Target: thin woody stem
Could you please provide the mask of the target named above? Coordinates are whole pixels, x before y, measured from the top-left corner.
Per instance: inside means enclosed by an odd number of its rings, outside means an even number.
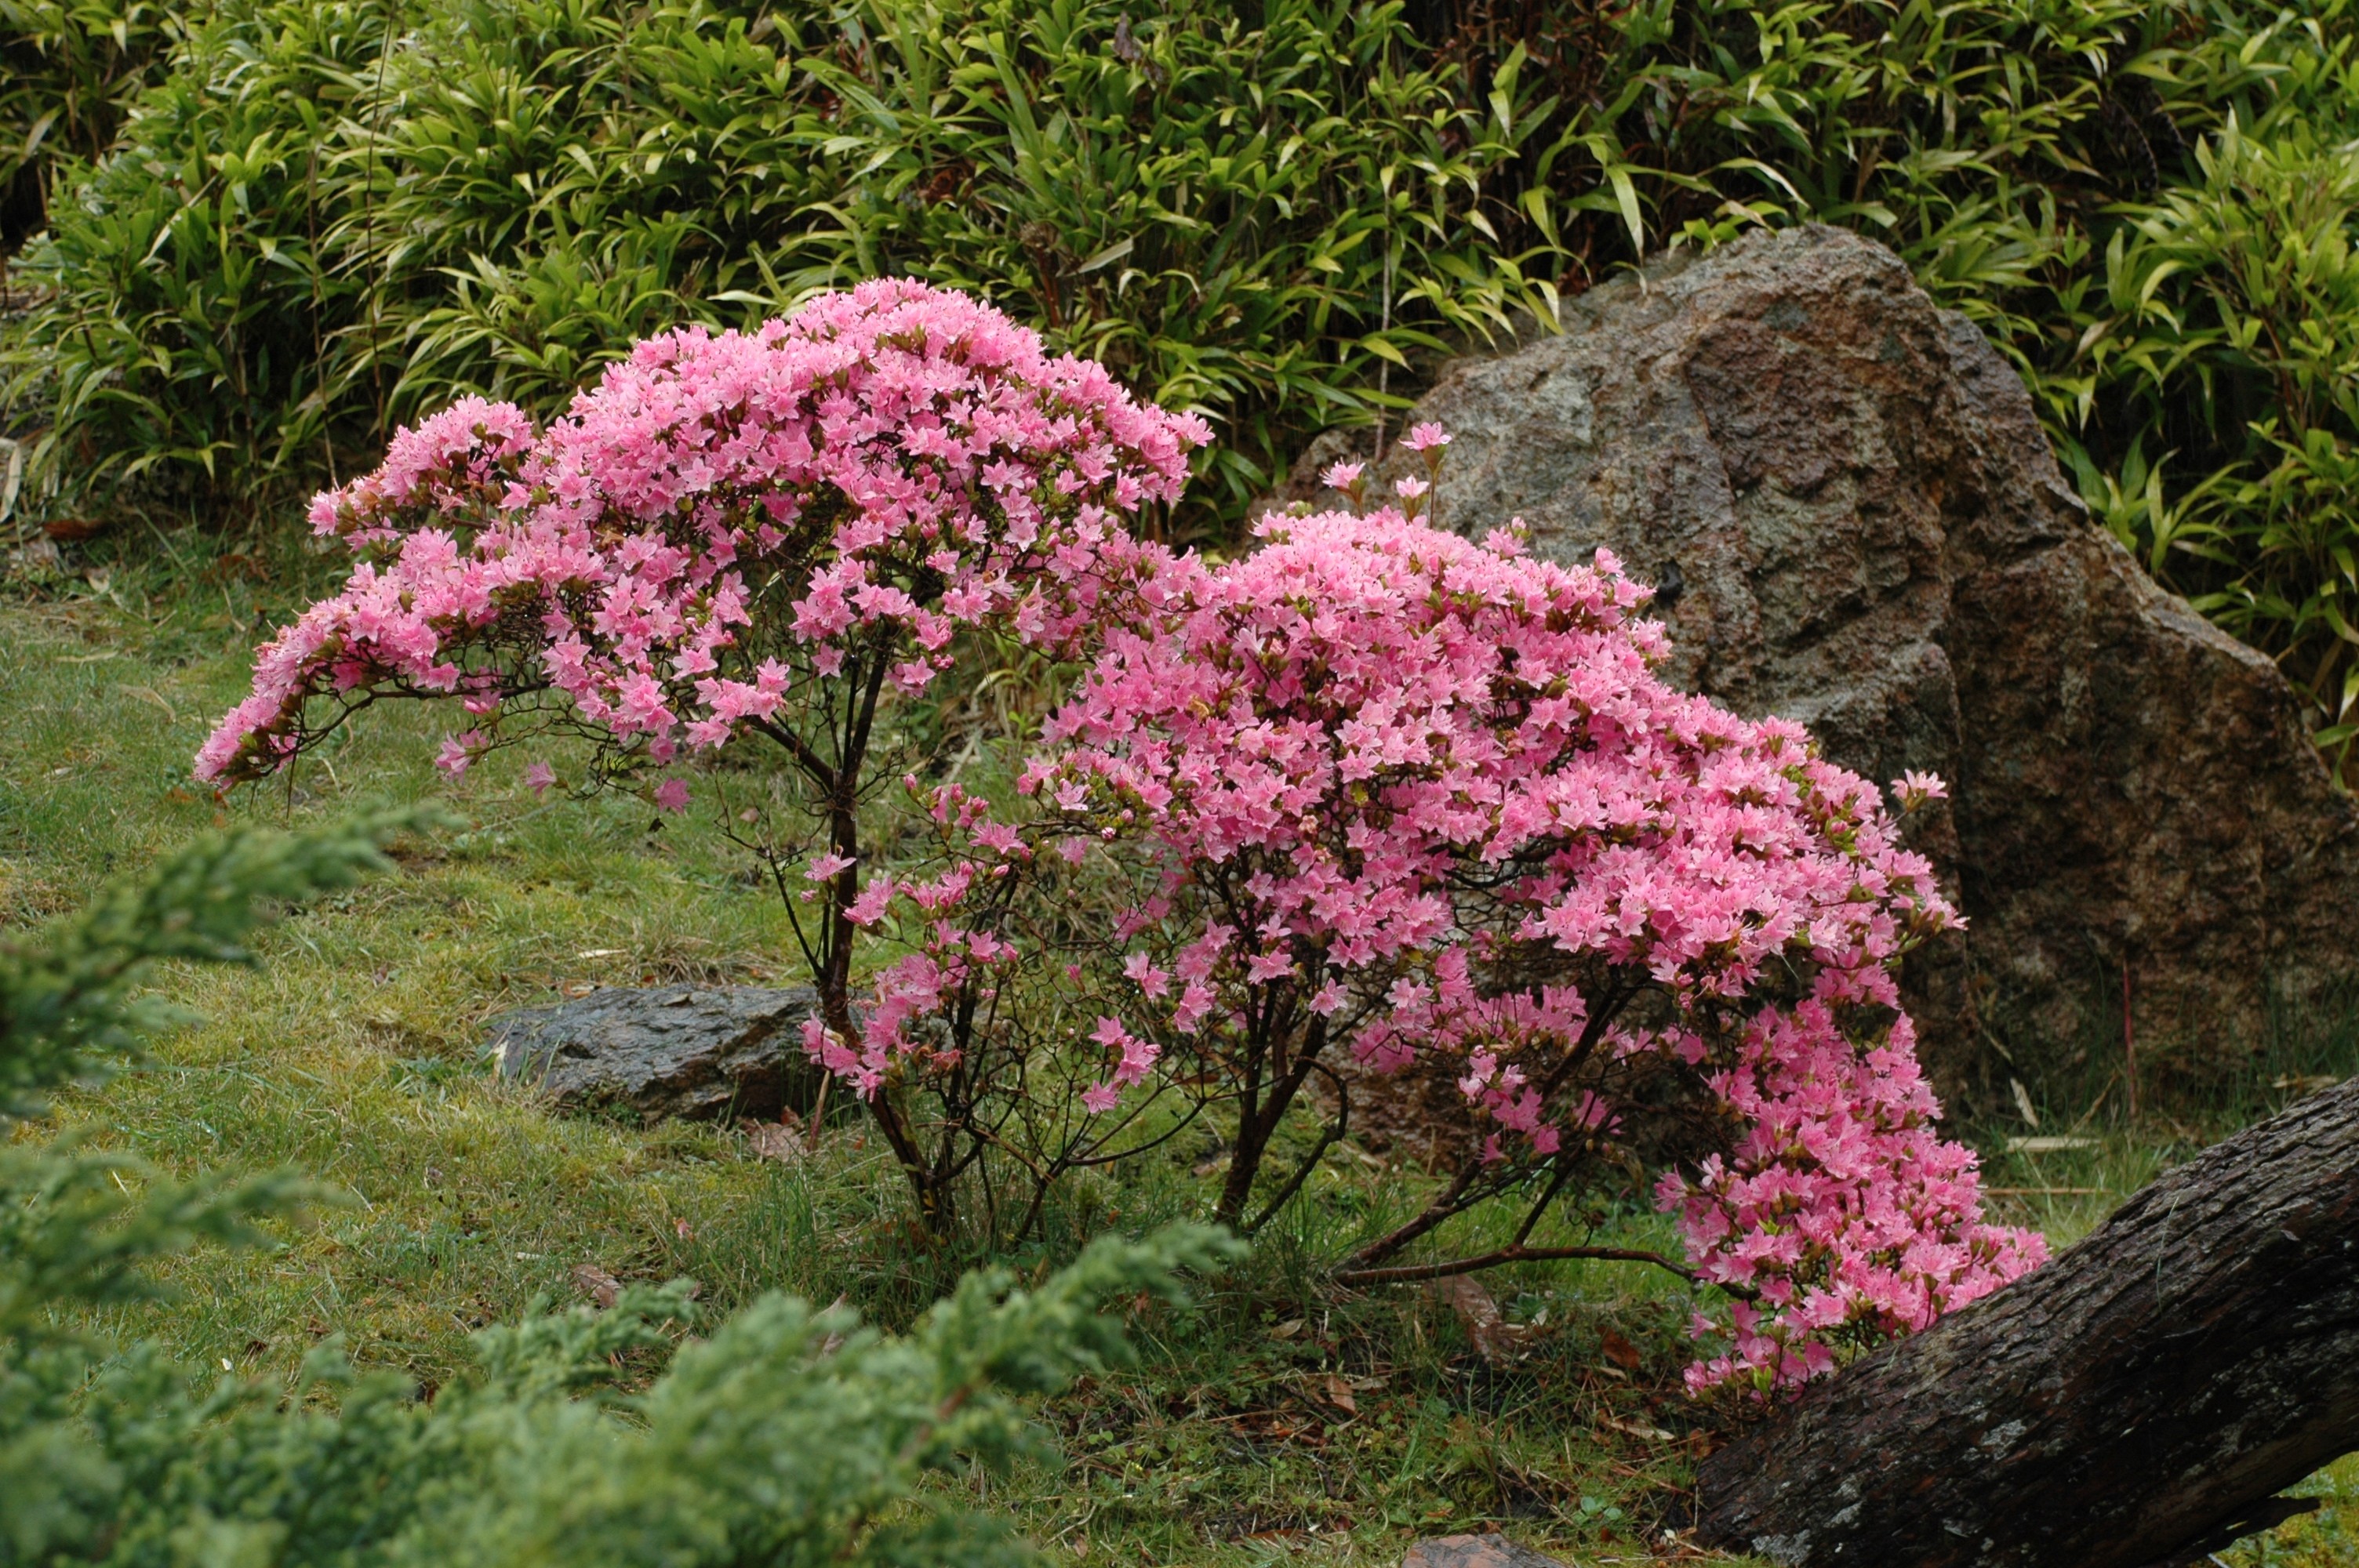
[[[1518,1244],[1471,1258],[1433,1264],[1339,1271],[1332,1278],[1338,1284],[1354,1288],[1448,1278],[1517,1262],[1582,1260],[1640,1262],[1661,1268],[1694,1285],[1701,1282],[1695,1272],[1658,1253],[1644,1249],[1591,1247],[1532,1248]]]

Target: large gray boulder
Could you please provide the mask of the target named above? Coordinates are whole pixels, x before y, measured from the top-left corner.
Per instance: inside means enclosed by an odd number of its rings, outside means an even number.
[[[706,987],[670,986],[648,989],[601,989],[575,1000],[502,1014],[488,1022],[488,1041],[502,1077],[536,1087],[560,1110],[633,1111],[644,1121],[737,1118],[777,1119],[786,1108],[807,1112],[816,1098],[820,1074],[801,1047],[801,1024],[817,1011],[816,993],[809,988]]]
[[[2322,1029],[2342,1019],[2359,957],[2354,917],[2359,815],[2332,785],[2277,669],[2158,589],[2085,511],[2058,469],[2020,380],[1965,318],[1936,308],[1891,252],[1843,231],[1814,227],[1746,239],[1696,261],[1599,288],[1566,306],[1563,334],[1451,367],[1410,417],[1442,421],[1455,436],[1437,496],[1441,524],[1471,533],[1521,516],[1544,554],[1579,559],[1602,544],[1654,584],[1676,641],[1670,676],[1748,714],[1781,713],[1808,722],[1830,756],[1881,783],[1921,768],[1951,780],[1954,802],[1919,831],[1971,920],[1969,932],[1910,960],[1908,981],[1930,1061],[1947,1084],[2048,1076],[2060,1094],[2093,1094],[2125,1056],[2125,994],[2147,1090],[2214,1077],[2248,1062],[2288,1019]],[[1332,440],[1298,464],[1290,497],[1308,500]]]

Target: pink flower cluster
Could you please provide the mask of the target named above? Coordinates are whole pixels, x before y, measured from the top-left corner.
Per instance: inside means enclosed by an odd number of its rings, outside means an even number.
[[[1765,1011],[1747,1033],[1736,1065],[1712,1076],[1712,1087],[1745,1127],[1730,1156],[1709,1155],[1693,1182],[1669,1172],[1658,1186],[1661,1202],[1680,1214],[1690,1253],[1701,1278],[1753,1295],[1734,1304],[1731,1348],[1689,1368],[1688,1382],[1698,1390],[1743,1376],[1767,1386],[1792,1385],[1832,1368],[1832,1339],[1875,1340],[1919,1330],[2043,1262],[2046,1244],[2038,1233],[1984,1224],[1973,1154],[1934,1131],[1940,1108],[1918,1068],[1910,1021],[1901,1013],[1885,1041],[1862,1051],[1839,1027],[1828,997],[1841,986],[1822,983],[1821,992],[1790,1010]],[[1874,970],[1869,993],[1891,1000],[1890,980]]]
[[[903,784],[936,824],[941,838],[970,851],[948,857],[947,868],[932,878],[910,879],[882,872],[871,877],[848,915],[854,925],[875,927],[898,908],[909,915],[918,934],[911,950],[877,974],[854,1040],[841,1038],[817,1019],[806,1021],[803,1042],[812,1058],[867,1098],[875,1096],[897,1068],[922,1073],[959,1067],[960,1048],[910,1024],[940,1017],[970,992],[996,992],[998,975],[1022,955],[1016,946],[983,923],[954,918],[969,910],[970,900],[1030,859],[1030,847],[1017,832],[994,817],[989,801],[953,784],[924,792],[911,776]],[[826,880],[845,868],[840,860],[829,856],[812,864],[813,880]]]
[[[526,692],[555,689],[591,722],[660,765],[686,745],[715,747],[745,724],[767,721],[810,681],[836,675],[849,654],[895,648],[891,682],[915,691],[947,665],[958,629],[991,620],[1027,641],[1066,650],[1091,625],[1099,596],[1144,568],[1125,514],[1180,492],[1188,450],[1209,438],[1201,422],[1137,404],[1095,362],[1048,356],[1035,335],[970,298],[912,282],[877,281],[820,300],[751,334],[688,330],[645,342],[545,430],[513,407],[469,398],[397,437],[380,470],[313,503],[314,529],[346,540],[362,557],[342,593],[314,605],[260,651],[253,689],[200,751],[199,775],[233,781],[272,772],[302,744],[308,699],[393,690],[460,696],[483,722],[447,747],[440,763],[455,775],[487,743],[500,704]],[[757,617],[777,628],[756,658],[745,647]]]
[[[1748,1130],[1728,1155],[1668,1188],[1704,1276],[1749,1292],[1736,1351],[1697,1368],[1700,1385],[1760,1368],[1783,1383],[1821,1369],[1837,1330],[1914,1327],[2036,1263],[2038,1239],[1981,1226],[1970,1152],[1939,1141],[1905,1028],[1855,1044],[1838,1021],[1896,1002],[1890,962],[1952,918],[1922,859],[1902,848],[1872,785],[1816,756],[1799,725],[1743,719],[1657,678],[1663,631],[1635,613],[1647,596],[1604,552],[1591,568],[1535,561],[1507,532],[1476,544],[1388,512],[1268,519],[1260,548],[1228,566],[1173,563],[1154,623],[1111,628],[1080,693],[1049,725],[1055,749],[1023,781],[1067,814],[1137,822],[1161,871],[1123,926],[1144,1030],[1191,1064],[1232,1062],[1274,1029],[1291,1030],[1298,1052],[1339,1044],[1386,1068],[1438,1050],[1461,1065],[1460,1086],[1495,1125],[1483,1156],[1538,1161],[1614,1121],[1614,1069],[1643,1058],[1689,1068]],[[1642,1028],[1627,1004],[1643,989],[1669,1003]],[[1798,969],[1817,977],[1798,1006],[1780,993]]]
[[[806,1025],[805,1044],[814,1057],[867,1098],[877,1094],[893,1072],[939,1073],[963,1065],[960,1038],[972,1038],[975,1029],[911,1027],[942,1022],[951,1011],[995,1004],[1019,960],[1042,954],[1044,945],[1021,946],[1006,936],[1012,903],[1035,891],[1025,873],[1038,870],[1039,839],[1061,836],[1060,825],[1034,823],[1022,831],[1000,818],[989,800],[953,784],[923,791],[912,776],[903,783],[935,827],[940,869],[930,877],[872,879],[854,919],[870,925],[898,914],[909,932],[912,950],[877,975],[854,1042],[839,1041],[814,1022]],[[1159,1046],[1131,1033],[1116,1017],[1097,1016],[1081,1056],[1087,1086],[1076,1098],[1087,1115],[1102,1116],[1114,1108],[1123,1092],[1147,1082],[1160,1057]],[[1049,1082],[1044,1064],[1031,1065],[1036,1083]]]

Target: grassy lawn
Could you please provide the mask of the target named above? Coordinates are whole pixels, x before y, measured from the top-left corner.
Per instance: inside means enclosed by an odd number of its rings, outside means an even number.
[[[169,974],[166,989],[201,1016],[138,1070],[58,1106],[64,1130],[177,1173],[299,1167],[343,1195],[267,1253],[200,1255],[175,1267],[176,1302],[104,1325],[157,1337],[184,1359],[283,1378],[316,1341],[338,1334],[362,1361],[403,1368],[430,1390],[465,1366],[471,1330],[579,1293],[572,1271],[590,1264],[625,1279],[694,1278],[718,1312],[776,1287],[904,1322],[957,1271],[916,1243],[897,1172],[853,1123],[795,1164],[758,1159],[734,1131],[556,1118],[492,1079],[480,1046],[486,1016],[596,984],[793,979],[782,916],[692,819],[657,826],[636,800],[536,799],[506,753],[451,786],[429,764],[443,715],[373,711],[290,790],[245,794],[223,806],[188,784],[187,761],[212,718],[238,696],[259,619],[287,602],[233,557],[168,600],[145,598],[125,571],[0,604],[0,928],[40,921],[212,824],[245,818],[299,823],[429,794],[446,800],[464,826],[402,847],[400,872],[292,918],[270,933],[257,970]],[[1078,1562],[1255,1564],[1293,1555],[1338,1563],[1393,1563],[1412,1535],[1496,1527],[1574,1562],[1709,1560],[1671,1539],[1696,1448],[1676,1372],[1684,1360],[1685,1295],[1636,1270],[1540,1265],[1488,1277],[1518,1341],[1494,1359],[1477,1353],[1449,1307],[1418,1293],[1342,1295],[1315,1283],[1315,1262],[1414,1194],[1414,1177],[1339,1152],[1284,1230],[1190,1315],[1142,1321],[1146,1363],[1135,1375],[1081,1390],[1048,1410],[1072,1463],[994,1492],[1036,1540]],[[2070,1240],[2188,1145],[2109,1137],[2094,1150],[1996,1159],[2003,1215]],[[1184,1152],[1121,1184],[1077,1184],[1058,1220],[1063,1237],[1201,1211],[1213,1185]],[[2233,1556],[2237,1568],[2359,1561],[2332,1506]],[[1614,1222],[1654,1246],[1669,1239],[1660,1218],[1637,1209]],[[2359,1486],[2359,1468],[2338,1466],[2310,1484],[2336,1499]]]

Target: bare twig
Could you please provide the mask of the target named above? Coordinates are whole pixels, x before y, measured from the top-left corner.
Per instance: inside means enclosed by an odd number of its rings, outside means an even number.
[[[1659,1267],[1693,1284],[1701,1282],[1692,1271],[1658,1253],[1642,1249],[1593,1247],[1532,1248],[1516,1245],[1475,1257],[1434,1264],[1342,1271],[1333,1276],[1335,1282],[1348,1288],[1440,1279],[1517,1262],[1586,1260],[1639,1262]]]

